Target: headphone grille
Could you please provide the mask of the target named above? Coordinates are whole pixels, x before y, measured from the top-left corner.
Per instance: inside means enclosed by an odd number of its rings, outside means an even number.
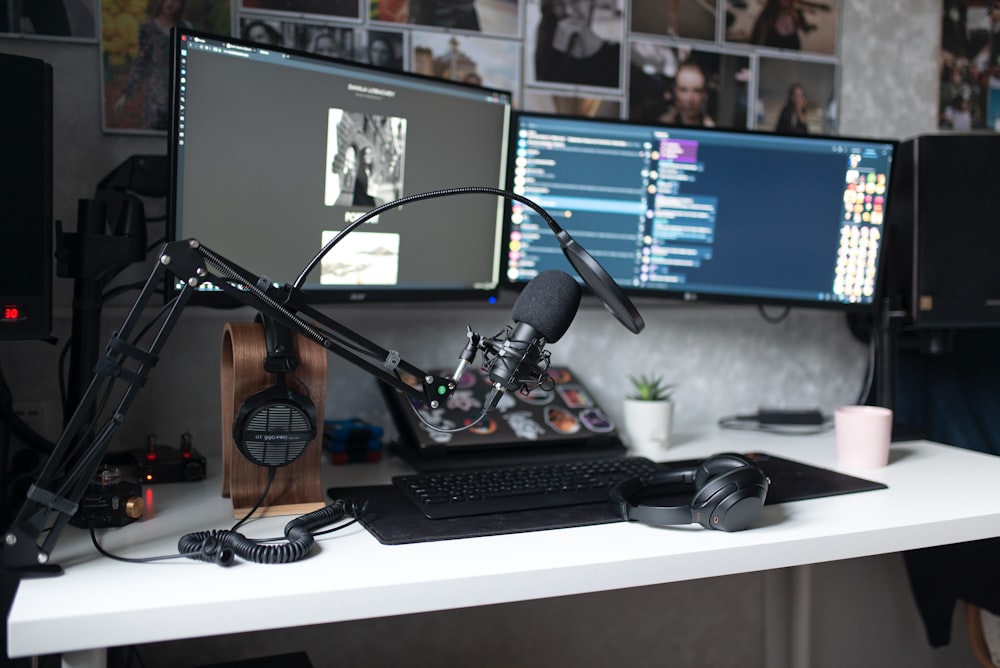
[[[248,417],[243,435],[243,444],[246,454],[254,461],[265,466],[280,466],[290,463],[300,456],[308,445],[313,435],[310,421],[305,413],[297,407],[286,404],[278,404],[265,407],[255,412]]]

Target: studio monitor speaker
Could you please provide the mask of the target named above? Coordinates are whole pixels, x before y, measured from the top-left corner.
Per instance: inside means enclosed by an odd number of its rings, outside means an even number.
[[[952,329],[1000,327],[1000,263],[996,260],[1000,245],[1000,188],[995,180],[1000,168],[1000,135],[993,133],[948,133],[920,136],[901,142],[893,180],[894,196],[888,212],[887,242],[890,249],[888,289],[896,307],[905,311],[909,326],[919,329]]]
[[[44,339],[50,335],[52,316],[52,248],[53,240],[52,187],[52,122],[53,116],[52,67],[39,59],[0,53],[0,70],[7,96],[0,110],[0,255],[0,339]]]
[[[298,363],[294,373],[295,394],[284,393],[277,403],[265,401],[275,388],[294,381],[280,379],[265,368],[268,351],[263,324],[256,323],[228,323],[224,328],[221,363],[223,463],[223,495],[231,498],[235,517],[240,518],[256,504],[266,487],[269,468],[273,468],[274,479],[256,515],[298,515],[316,510],[325,506],[321,481],[323,409],[326,391],[326,351],[297,334],[293,336],[294,353]],[[235,433],[256,428],[242,424],[249,411],[255,415],[296,412],[295,396],[300,393],[309,400],[310,418],[316,426],[314,435],[301,452],[277,462],[271,462],[270,457],[236,442]]]

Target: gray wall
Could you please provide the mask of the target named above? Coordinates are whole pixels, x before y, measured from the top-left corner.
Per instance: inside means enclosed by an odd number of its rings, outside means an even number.
[[[789,620],[781,594],[788,572],[740,576],[559,599],[193,642],[168,643],[142,649],[146,665],[179,667],[308,647],[317,666],[416,665],[502,665],[595,666],[652,660],[670,666],[781,666],[789,657],[774,632]],[[712,428],[719,416],[769,406],[817,406],[826,410],[855,400],[863,386],[867,349],[850,335],[842,315],[795,309],[779,324],[768,324],[754,308],[638,303],[648,327],[638,338],[628,333],[599,306],[585,305],[564,340],[551,347],[555,362],[573,366],[616,420],[628,373],[658,368],[679,385],[675,421],[679,440]],[[841,132],[846,135],[903,138],[935,129],[941,0],[844,0],[842,7],[840,107]],[[815,567],[813,666],[862,665],[975,666],[962,644],[934,652],[925,644],[897,554]],[[96,181],[131,154],[166,152],[163,138],[105,134],[101,132],[99,55],[95,44],[2,39],[0,50],[46,59],[55,70],[55,216],[73,229],[77,199],[91,196]],[[221,331],[225,322],[249,319],[252,314],[189,309],[113,446],[119,450],[139,446],[151,431],[170,444],[188,429],[203,452],[217,454],[220,433],[218,380]],[[485,333],[501,328],[509,318],[509,304],[492,310],[451,307],[386,309],[346,308],[335,312],[338,318],[417,364],[450,366],[463,343],[466,323]],[[44,408],[42,431],[55,439],[60,423],[56,377],[58,346],[37,342],[5,342],[0,350],[0,366],[19,403]],[[381,401],[365,374],[331,357],[326,414],[339,417],[355,415],[385,424]],[[71,284],[58,280],[55,333],[61,343],[68,337]],[[106,308],[106,334],[122,319],[124,306]]]

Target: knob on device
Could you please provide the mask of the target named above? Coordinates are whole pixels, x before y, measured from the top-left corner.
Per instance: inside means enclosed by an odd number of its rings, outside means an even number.
[[[84,528],[98,528],[119,527],[141,518],[145,510],[145,503],[141,486],[133,481],[123,479],[120,469],[113,467],[106,467],[96,473],[79,504],[77,511],[70,520],[71,524]]]

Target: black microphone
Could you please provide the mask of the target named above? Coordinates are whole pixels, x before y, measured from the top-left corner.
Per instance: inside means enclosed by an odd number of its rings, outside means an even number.
[[[547,371],[547,354],[544,350],[544,344],[558,341],[567,330],[576,314],[581,300],[581,288],[578,282],[567,273],[557,270],[546,270],[539,274],[526,285],[513,305],[512,315],[515,325],[507,338],[496,351],[496,355],[489,371],[489,378],[500,391],[517,391],[533,384],[538,385]]]

